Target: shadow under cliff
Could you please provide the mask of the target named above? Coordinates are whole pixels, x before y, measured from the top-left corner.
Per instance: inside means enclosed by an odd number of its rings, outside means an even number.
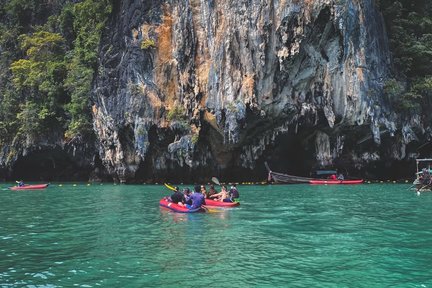
[[[82,182],[87,181],[113,181],[107,175],[98,157],[94,157],[93,162],[88,162],[88,159],[82,158],[77,158],[75,159],[59,147],[52,149],[45,149],[31,152],[24,156],[20,156],[16,161],[7,175],[5,175],[5,180],[14,181],[21,179],[25,181],[41,181],[45,182],[58,181],[78,181]]]

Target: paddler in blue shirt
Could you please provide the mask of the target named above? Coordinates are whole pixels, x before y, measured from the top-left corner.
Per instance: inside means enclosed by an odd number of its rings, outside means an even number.
[[[187,205],[187,208],[191,209],[195,209],[199,208],[203,205],[205,205],[205,198],[203,194],[201,192],[201,187],[198,185],[197,184],[194,188],[194,193],[191,194],[190,198],[192,202],[192,204],[191,205]]]

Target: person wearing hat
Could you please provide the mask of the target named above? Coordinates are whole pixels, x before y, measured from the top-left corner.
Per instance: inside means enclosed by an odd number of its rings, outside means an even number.
[[[203,205],[205,205],[205,198],[203,194],[201,193],[201,189],[200,185],[196,185],[194,188],[194,193],[192,193],[190,198],[192,202],[192,204],[190,205],[185,205],[190,209],[196,209],[202,206]]]

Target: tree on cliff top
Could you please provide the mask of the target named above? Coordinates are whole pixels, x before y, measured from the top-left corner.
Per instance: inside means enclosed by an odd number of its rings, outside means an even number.
[[[432,41],[432,4],[428,1],[423,0],[417,1],[401,0],[397,1],[385,0],[381,0],[379,4],[385,19],[390,41],[390,46],[393,56],[395,68],[395,74],[397,78],[404,81],[406,85],[394,83],[395,79],[391,80],[386,83],[386,90],[395,92],[394,87],[403,87],[398,93],[386,94],[393,98],[393,103],[403,111],[413,112],[417,113],[420,107],[424,107],[426,111],[429,111],[431,104],[432,90],[429,84],[432,78]]]

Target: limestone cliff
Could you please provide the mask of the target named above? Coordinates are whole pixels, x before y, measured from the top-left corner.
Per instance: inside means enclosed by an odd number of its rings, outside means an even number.
[[[401,120],[386,105],[382,98],[383,83],[389,74],[390,60],[382,18],[372,0],[270,1],[174,1],[145,1],[124,0],[116,2],[111,20],[102,39],[99,73],[94,84],[94,99],[93,114],[102,162],[114,179],[127,182],[136,179],[157,179],[167,177],[174,179],[195,179],[210,173],[234,177],[252,170],[266,158],[285,162],[285,167],[303,167],[335,165],[342,161],[344,165],[360,168],[369,162],[388,157],[379,146],[382,135],[395,138],[396,151],[401,151],[401,143],[407,144],[406,132],[398,126]],[[368,147],[360,147],[367,141]]]

